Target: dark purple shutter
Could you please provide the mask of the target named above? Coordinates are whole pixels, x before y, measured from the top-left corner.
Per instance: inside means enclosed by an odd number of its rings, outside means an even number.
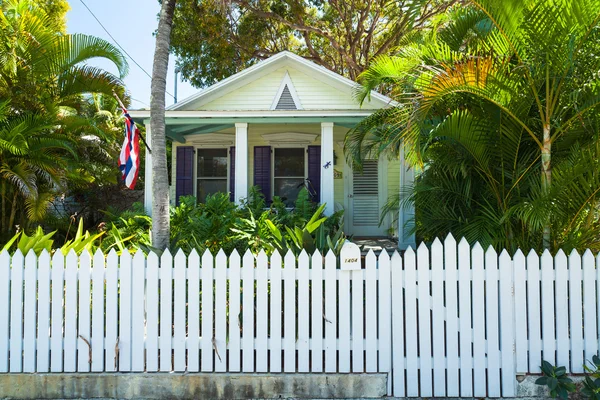
[[[235,201],[235,146],[231,146],[233,147],[230,147],[230,181],[229,185],[230,195],[230,201],[233,202]]]
[[[313,195],[312,200],[317,203],[321,202],[320,201],[320,196],[321,170],[320,166],[321,160],[321,146],[308,146],[308,178],[310,182],[309,186],[310,190]]]
[[[176,172],[176,202],[178,205],[180,196],[193,195],[193,173],[194,151],[193,146],[183,146],[177,147]]]
[[[271,146],[254,146],[254,185],[259,186],[267,202],[271,201]]]

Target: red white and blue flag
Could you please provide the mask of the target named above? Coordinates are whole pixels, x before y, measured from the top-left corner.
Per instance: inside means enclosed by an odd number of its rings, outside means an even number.
[[[140,134],[139,130],[125,108],[123,109],[125,120],[125,136],[119,159],[119,167],[121,171],[123,180],[129,189],[134,189],[138,175],[140,163],[140,153],[139,146]]]

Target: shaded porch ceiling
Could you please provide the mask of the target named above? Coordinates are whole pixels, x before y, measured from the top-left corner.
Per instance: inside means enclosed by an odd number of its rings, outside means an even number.
[[[252,118],[228,119],[224,121],[216,121],[204,119],[182,118],[173,119],[167,117],[165,131],[167,138],[185,144],[187,135],[205,134],[210,133],[217,132],[235,127],[235,122],[240,122],[269,124],[293,123],[298,124],[314,124],[324,122],[333,122],[337,125],[350,129],[354,127],[363,118],[347,118],[341,119],[336,117],[337,121],[331,121],[332,118],[294,118],[292,121],[290,118],[265,117],[261,118]],[[144,120],[144,123],[149,123],[149,121]]]

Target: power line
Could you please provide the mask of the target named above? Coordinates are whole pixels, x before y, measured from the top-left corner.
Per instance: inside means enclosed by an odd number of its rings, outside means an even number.
[[[107,29],[83,0],[79,0],[99,24],[106,33],[124,53],[151,79],[152,77],[133,57],[127,52],[111,34]],[[174,96],[165,89],[166,94],[174,98]]]

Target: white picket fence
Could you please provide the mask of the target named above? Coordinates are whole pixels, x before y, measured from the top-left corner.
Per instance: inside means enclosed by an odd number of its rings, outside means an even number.
[[[477,243],[472,249],[464,239],[458,246],[450,235],[443,244],[436,240],[430,248],[422,244],[415,253],[411,248],[403,254],[367,254],[362,271],[339,270],[339,260],[332,254],[271,255],[233,254],[174,255],[115,254],[59,254],[0,254],[0,373],[67,372],[212,372],[389,373],[388,394],[400,397],[514,397],[517,373],[539,373],[542,359],[568,368],[573,373],[583,372],[583,363],[599,351],[600,263],[590,252],[552,255],[496,253],[492,248],[485,252]]]

